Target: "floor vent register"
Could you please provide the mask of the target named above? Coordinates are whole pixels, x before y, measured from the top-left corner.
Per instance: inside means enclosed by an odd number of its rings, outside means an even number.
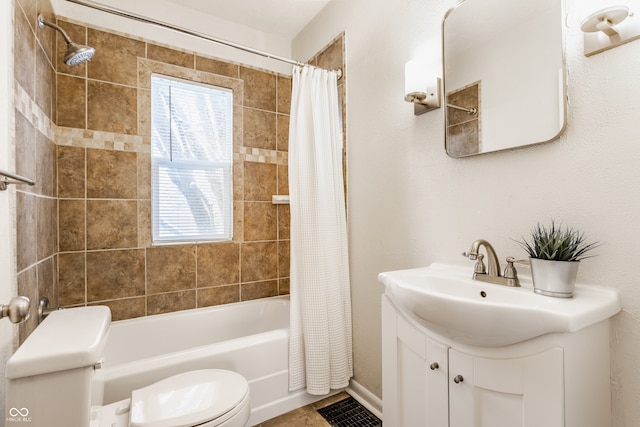
[[[331,426],[336,427],[382,427],[382,422],[356,400],[352,396],[345,399],[318,410],[318,413],[324,417]]]

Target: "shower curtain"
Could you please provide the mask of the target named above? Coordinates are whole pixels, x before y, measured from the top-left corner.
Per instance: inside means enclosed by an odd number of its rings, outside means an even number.
[[[288,160],[291,222],[290,259],[291,316],[289,360],[289,384],[291,392],[305,387],[308,393],[316,395],[328,394],[330,390],[346,387],[353,374],[351,307],[342,154],[342,136],[337,91],[337,73],[308,66],[295,66],[293,71]]]

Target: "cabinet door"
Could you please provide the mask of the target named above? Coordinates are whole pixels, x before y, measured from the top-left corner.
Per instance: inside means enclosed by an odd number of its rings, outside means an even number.
[[[385,427],[448,427],[448,421],[448,359],[448,348],[443,345],[428,338],[402,317],[396,314],[389,302],[383,297],[383,350],[383,423]]]
[[[449,350],[450,427],[564,427],[563,352],[561,348],[553,348],[540,353],[522,358],[502,359],[483,358],[462,353],[452,349]]]
[[[402,318],[398,316],[397,345],[397,369],[398,391],[397,400],[399,417],[398,422],[398,427],[448,427],[448,347],[426,337],[417,331]]]

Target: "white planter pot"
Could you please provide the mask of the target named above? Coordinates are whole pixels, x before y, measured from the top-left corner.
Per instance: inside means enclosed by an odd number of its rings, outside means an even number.
[[[534,292],[542,295],[555,297],[568,298],[572,297],[574,291],[579,261],[555,261],[532,258],[530,258],[531,269],[534,288]]]

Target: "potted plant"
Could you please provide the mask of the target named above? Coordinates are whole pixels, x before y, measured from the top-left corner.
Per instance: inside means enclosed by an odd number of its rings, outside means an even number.
[[[531,232],[530,240],[523,239],[517,243],[529,254],[534,288],[534,292],[547,296],[571,298],[574,290],[577,272],[580,260],[591,257],[588,253],[599,246],[599,242],[586,243],[584,233],[571,228],[557,225],[553,220],[549,226],[544,226],[539,223]]]

